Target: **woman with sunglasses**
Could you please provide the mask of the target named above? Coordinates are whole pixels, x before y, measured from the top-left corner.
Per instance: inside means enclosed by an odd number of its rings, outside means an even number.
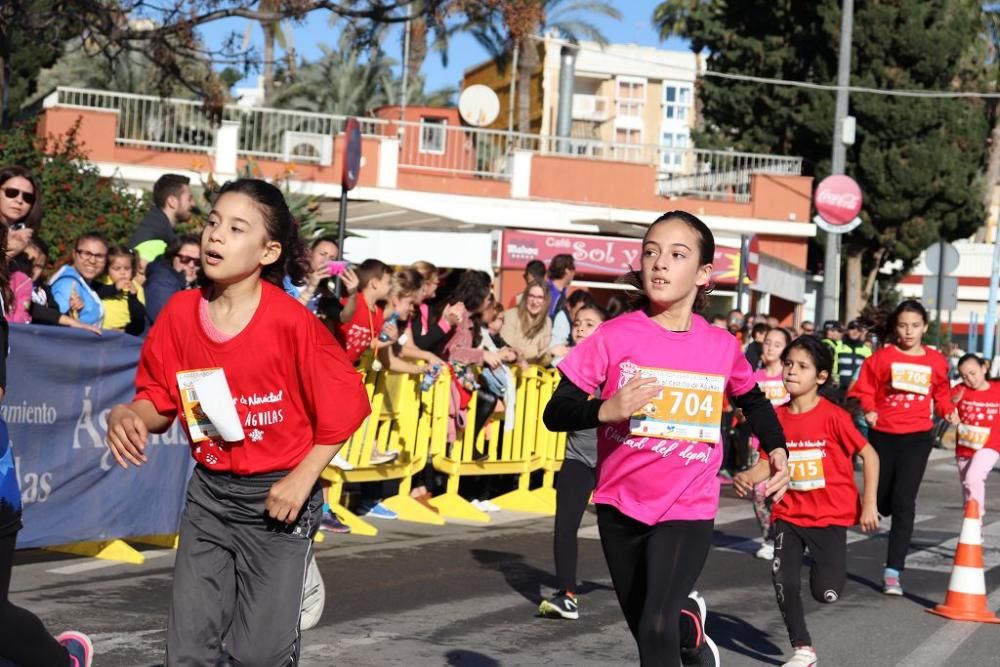
[[[17,474],[6,424],[0,417],[0,664],[12,662],[23,667],[41,667],[49,665],[60,667],[90,667],[93,651],[89,638],[77,632],[66,632],[56,638],[50,635],[40,620],[28,611],[12,604],[8,598],[17,534],[21,527],[21,500]],[[42,215],[36,181],[27,170],[16,167],[0,168],[0,399],[4,397],[6,386],[6,361],[8,352],[9,326],[5,316],[13,296],[10,285],[10,268],[7,260],[8,240],[20,243],[18,232],[35,228]]]
[[[105,314],[104,307],[96,290],[96,280],[105,273],[109,246],[105,238],[97,232],[87,232],[80,236],[76,241],[70,262],[61,267],[50,280],[51,291],[61,313],[85,324],[98,327],[102,327]]]
[[[9,167],[0,170],[0,221],[5,229],[3,251],[0,272],[0,283],[10,288],[10,294],[5,293],[5,307],[4,315],[8,321],[22,323],[29,322],[28,310],[31,294],[30,277],[15,270],[9,261],[23,251],[30,241],[41,219],[41,204],[36,180],[30,172],[20,167]]]
[[[199,278],[201,252],[199,238],[192,235],[182,235],[170,242],[165,253],[148,264],[146,268],[146,278],[144,283],[146,311],[151,322],[155,322],[161,310],[173,295],[197,285]]]

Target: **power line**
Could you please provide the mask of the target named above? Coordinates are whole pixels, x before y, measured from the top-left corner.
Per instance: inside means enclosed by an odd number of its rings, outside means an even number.
[[[820,83],[715,71],[711,70],[698,71],[698,67],[688,67],[657,62],[634,56],[610,52],[600,48],[585,46],[556,38],[547,38],[535,35],[533,39],[543,42],[547,41],[562,45],[572,46],[580,50],[622,60],[626,60],[667,69],[671,69],[699,76],[747,82],[830,92],[837,92],[842,89],[850,93],[871,94],[899,97],[957,99],[961,98],[1000,99],[1000,92],[922,90],[916,89],[888,89],[862,86],[827,84]]]

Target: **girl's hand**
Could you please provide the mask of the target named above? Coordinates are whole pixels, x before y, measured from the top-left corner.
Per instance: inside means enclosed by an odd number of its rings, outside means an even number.
[[[277,482],[270,489],[265,504],[265,508],[272,519],[289,524],[295,523],[302,508],[311,493],[314,483],[293,471]]]
[[[863,532],[870,533],[878,529],[879,521],[877,510],[875,504],[869,505],[866,504],[862,509],[860,520],[860,524]]]
[[[518,357],[517,351],[509,347],[503,347],[498,353],[502,361],[509,363],[513,363],[517,361]]]
[[[460,302],[445,307],[442,313],[442,317],[453,327],[462,322],[465,316],[466,312],[464,304]]]
[[[737,408],[734,413],[734,419],[737,424],[742,424],[746,422],[746,418],[741,408]]]
[[[618,423],[628,419],[661,393],[661,388],[652,377],[644,378],[640,375],[636,375],[611,398],[604,402],[600,407],[598,418],[601,423]]]
[[[776,449],[768,454],[772,476],[767,481],[765,487],[765,494],[770,497],[774,503],[779,502],[787,490],[790,480],[790,470],[788,466],[787,453],[784,449]]]
[[[871,411],[864,414],[865,419],[870,426],[875,427],[878,417],[878,413],[875,411]]]
[[[495,369],[501,365],[502,361],[500,355],[491,351],[487,350],[483,352],[483,361],[490,369]]]
[[[396,324],[391,322],[387,322],[382,329],[382,334],[388,336],[389,342],[393,343],[397,341],[399,337],[399,330]]]
[[[948,414],[945,418],[950,424],[955,425],[960,424],[961,420],[957,410],[953,410],[952,412]]]
[[[65,325],[71,328],[75,328],[89,331],[99,336],[102,335],[102,330],[98,327],[88,324],[79,321],[71,318],[66,318]],[[64,323],[61,319],[60,324]]]
[[[128,292],[132,286],[132,280],[129,278],[124,278],[115,282],[115,287],[118,291],[123,292]]]
[[[568,355],[571,349],[568,345],[562,344],[554,347],[550,349],[550,353],[555,357],[564,357]]]
[[[355,271],[348,267],[340,276],[340,280],[345,289],[348,296],[354,294],[358,289],[360,281]]]
[[[128,469],[128,461],[138,467],[147,461],[144,451],[148,434],[146,425],[135,411],[127,405],[119,404],[112,409],[108,417],[107,445],[118,463],[124,469]]]
[[[753,490],[754,484],[748,471],[743,471],[733,476],[733,488],[737,496],[741,498],[745,498]]]

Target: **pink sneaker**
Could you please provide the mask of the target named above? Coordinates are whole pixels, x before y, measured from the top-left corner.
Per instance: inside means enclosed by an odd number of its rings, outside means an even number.
[[[91,667],[93,658],[93,646],[91,641],[87,635],[77,631],[65,631],[56,638],[59,644],[66,648],[70,658],[70,667]]]

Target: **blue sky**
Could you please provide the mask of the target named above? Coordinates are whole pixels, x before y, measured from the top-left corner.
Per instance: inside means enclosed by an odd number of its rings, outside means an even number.
[[[619,22],[594,14],[590,20],[600,27],[611,43],[632,43],[669,49],[686,49],[685,41],[675,38],[662,43],[650,20],[657,0],[613,0],[624,16]],[[488,58],[488,53],[468,35],[457,35],[450,43],[448,67],[443,66],[438,55],[431,53],[425,62],[423,72],[427,80],[427,91],[447,86],[459,88],[464,70]],[[319,44],[336,45],[338,30],[328,24],[329,13],[317,12],[309,17],[306,22],[293,27],[295,47],[300,57],[309,60],[319,56]],[[233,19],[212,24],[202,32],[207,43],[220,42],[231,32],[243,33],[247,25],[246,21]],[[394,28],[387,39],[385,48],[390,56],[401,61],[401,28]],[[259,26],[254,26],[252,43],[260,52],[263,36]],[[255,73],[238,85],[250,85],[255,79]]]

